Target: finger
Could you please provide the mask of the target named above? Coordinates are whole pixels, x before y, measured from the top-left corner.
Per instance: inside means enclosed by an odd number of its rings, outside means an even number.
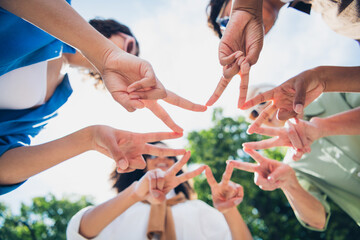
[[[157,189],[156,178],[156,171],[155,170],[151,171],[148,175],[148,178],[150,191],[156,190]]]
[[[206,178],[208,183],[210,187],[214,187],[217,186],[218,183],[217,182],[213,175],[213,174],[210,167],[208,166],[206,166],[205,171]]]
[[[257,128],[255,132],[253,133],[255,133],[267,136],[273,137],[278,136],[280,135],[282,131],[281,132],[281,128],[271,127],[260,127],[258,128]]]
[[[273,114],[277,109],[277,107],[273,104],[271,104],[265,108],[259,115],[256,119],[249,127],[247,131],[248,134],[251,134],[257,132],[260,127],[262,123],[266,121],[269,117],[273,115]]]
[[[293,150],[295,151],[292,157],[293,160],[296,161],[300,160],[301,159],[303,154],[304,154],[304,152],[300,150]]]
[[[224,52],[219,50],[219,60],[221,65],[224,66],[229,65],[235,62],[235,60],[243,55],[243,52],[239,51],[236,51],[229,55],[228,54]],[[220,45],[222,44],[221,42]]]
[[[243,162],[231,160],[229,161],[227,161],[227,163],[233,165],[233,167],[244,171],[251,172],[255,172],[258,166],[258,165],[253,163]]]
[[[187,151],[184,155],[181,160],[177,162],[168,169],[167,173],[168,175],[172,175],[175,176],[182,168],[188,161],[189,160],[191,155],[190,151]]]
[[[236,206],[241,203],[241,201],[244,199],[240,198],[232,198],[232,199],[227,201],[218,203],[216,208],[221,212],[225,210]]]
[[[277,118],[280,120],[281,120],[285,121],[289,119],[297,116],[298,114],[294,111],[292,110],[290,111],[282,108],[278,110],[277,114]]]
[[[255,142],[247,142],[243,144],[243,147],[247,147],[246,148],[259,150],[260,149],[266,149],[274,147],[282,146],[283,145],[279,144],[278,137],[274,137],[270,139],[267,139]]]
[[[260,164],[264,162],[269,159],[264,157],[258,152],[252,149],[244,148],[243,147],[244,152],[245,152],[251,156],[254,160]]]
[[[186,150],[184,149],[174,149],[163,147],[152,145],[150,144],[146,144],[144,150],[143,154],[147,154],[157,156],[176,156],[185,154]]]
[[[202,112],[206,111],[207,107],[203,105],[197,104],[194,103],[186,99],[181,97],[170,91],[167,91],[167,97],[163,99],[165,101],[170,104],[192,111],[198,112]]]
[[[149,109],[161,120],[172,130],[175,132],[183,132],[183,129],[174,122],[170,116],[165,110],[165,109],[161,107],[158,103],[156,103],[154,104],[148,105],[147,108]]]
[[[129,96],[130,99],[138,99],[153,100],[162,99],[166,97],[168,93],[164,94],[164,89],[156,88],[154,89],[152,89],[144,91],[135,91],[130,93]]]
[[[132,112],[136,110],[138,106],[139,107],[140,107],[142,103],[138,100],[131,100],[126,92],[119,91],[115,92],[111,92],[113,99],[122,105],[128,112]]]
[[[164,175],[165,177],[165,172],[160,169],[156,169],[156,178],[157,176],[156,183],[156,188],[160,190],[164,190],[163,189],[165,182]]]
[[[144,76],[143,78],[139,80],[134,82],[127,87],[127,92],[129,92],[130,93],[141,89],[152,88],[156,87],[158,84],[157,83],[157,79],[151,66],[148,68],[142,68],[139,70],[143,72],[140,73]]]
[[[293,107],[294,111],[298,114],[302,114],[303,112],[306,96],[306,89],[307,91],[306,81],[298,79],[299,80],[295,81],[294,90],[295,88],[295,94],[294,98]]]
[[[154,132],[152,133],[145,133],[141,134],[141,138],[143,138],[145,142],[153,142],[160,141],[168,139],[175,139],[183,136],[183,134],[181,131],[180,133],[176,132]]]
[[[117,167],[116,171],[119,173],[127,173],[135,171],[137,169],[129,168],[128,168],[124,170],[118,167]]]
[[[199,175],[204,171],[206,166],[204,166],[206,165],[202,166],[195,170],[181,174],[182,175],[177,176],[178,182],[179,184],[184,182]]]
[[[232,79],[228,79],[223,76],[222,76],[214,92],[208,101],[207,100],[206,106],[212,106],[220,97],[225,89],[228,85],[231,80]]]
[[[231,164],[227,164],[225,171],[223,174],[222,179],[222,184],[223,182],[226,186],[228,184],[231,178],[234,166]]]
[[[146,167],[146,163],[144,159],[140,154],[139,156],[138,156],[134,158],[128,158],[128,162],[129,162],[128,168],[137,169],[144,169]]]
[[[244,105],[240,108],[244,110],[245,110],[249,108],[264,102],[272,100],[274,97],[275,90],[276,88],[273,89],[268,91],[261,93],[253,98],[244,103]]]
[[[275,183],[279,181],[285,180],[285,179],[289,174],[289,168],[283,166],[288,166],[284,163],[283,163],[284,165],[280,167],[277,167],[273,172],[269,174],[268,179],[269,182],[271,183]]]
[[[234,63],[227,65],[223,67],[223,76],[228,79],[232,79],[233,76],[239,73],[240,69],[239,65],[235,62]]]
[[[290,122],[292,121],[287,121],[286,124],[286,128],[288,137],[292,144],[294,148],[299,149],[303,149],[304,147],[304,146],[301,139],[298,134],[298,133],[295,128],[295,126]]]
[[[241,79],[240,86],[240,93],[238,103],[238,108],[242,107],[246,101],[248,88],[249,80],[249,75],[250,67],[249,63],[245,62],[244,61],[241,65],[241,71],[240,75]]]

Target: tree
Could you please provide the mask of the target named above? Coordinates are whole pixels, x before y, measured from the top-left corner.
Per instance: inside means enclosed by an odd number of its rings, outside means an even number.
[[[66,231],[67,225],[72,216],[78,212],[81,209],[92,204],[92,200],[89,198],[84,196],[75,201],[65,198],[57,200],[54,195],[50,194],[44,197],[39,197],[33,198],[32,203],[30,206],[23,204],[21,206],[19,215],[13,214],[9,208],[1,202],[0,205],[0,239],[5,240],[38,240],[42,239],[51,240],[66,240]]]
[[[316,239],[336,240],[355,239],[360,236],[360,232],[359,228],[353,220],[337,206],[331,202],[332,214],[327,230],[323,232],[310,231],[300,225],[297,220],[286,198],[280,189],[270,192],[259,189],[253,182],[253,174],[235,169],[231,180],[244,186],[245,198],[238,208],[254,237],[254,239],[274,240],[281,239],[285,240]],[[207,130],[196,131],[192,132],[188,135],[189,147],[192,153],[190,163],[203,163],[210,166],[216,179],[220,181],[226,165],[226,160],[231,159],[241,159],[248,162],[254,161],[249,156],[242,151],[242,143],[250,141],[257,141],[263,139],[263,136],[257,135],[247,135],[246,132],[248,126],[243,117],[234,118],[224,117],[221,109],[215,109],[213,115],[213,120],[214,126]],[[194,186],[195,190],[198,194],[198,198],[212,205],[211,194],[210,190],[204,175],[194,179]],[[286,151],[285,147],[263,151],[267,157],[278,160],[282,160]]]

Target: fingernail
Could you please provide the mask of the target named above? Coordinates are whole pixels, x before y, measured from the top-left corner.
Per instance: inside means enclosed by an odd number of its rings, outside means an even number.
[[[128,164],[127,161],[123,160],[120,160],[118,164],[120,169],[124,170],[128,168]]]
[[[301,113],[303,112],[303,105],[301,104],[296,104],[295,109],[294,109],[296,113],[300,114]]]
[[[239,205],[242,201],[242,199],[238,199],[234,201],[235,206],[236,205]]]

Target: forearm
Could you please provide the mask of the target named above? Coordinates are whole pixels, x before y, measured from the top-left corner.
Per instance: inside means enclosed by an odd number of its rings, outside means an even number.
[[[325,66],[322,66],[315,68],[319,75],[320,79],[323,83],[325,88],[323,92],[360,92],[360,67],[347,67]]]
[[[62,0],[0,0],[0,6],[20,17],[28,21],[52,35],[61,40],[78,49],[94,64],[97,69],[101,72],[100,68],[102,61],[106,56],[108,50],[114,47],[115,45],[97,31],[80,16],[66,1]]]
[[[326,221],[326,213],[324,208],[322,204],[313,196],[301,187],[297,180],[296,183],[292,185],[282,189],[288,200],[294,212],[296,212],[300,219],[307,223],[309,225],[318,229],[323,229],[325,225]]]
[[[133,192],[134,183],[112,199],[85,212],[81,220],[79,229],[79,233],[83,236],[87,238],[94,238],[108,225],[117,217],[120,215],[131,206],[140,200]]]
[[[87,127],[64,137],[50,142],[35,146],[29,146],[14,148],[4,153],[0,158],[0,185],[7,185],[21,182],[36,174],[41,172],[66,160],[92,149],[91,135],[92,127]]]
[[[318,131],[321,132],[323,137],[335,135],[360,135],[360,107],[350,110],[337,114],[324,118],[312,118],[310,122],[314,123],[318,127],[322,130]],[[359,83],[360,86],[360,80]]]
[[[253,239],[249,230],[241,215],[236,207],[233,207],[223,214],[227,222],[231,232],[232,238],[234,240],[249,240]]]

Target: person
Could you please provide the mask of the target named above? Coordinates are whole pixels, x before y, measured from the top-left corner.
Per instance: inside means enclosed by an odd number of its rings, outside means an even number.
[[[147,161],[147,168],[143,171],[139,170],[124,174],[114,171],[110,177],[115,181],[113,186],[118,192],[117,196],[97,206],[84,208],[72,217],[67,227],[67,239],[71,240],[78,239],[210,239],[252,239],[251,235],[236,207],[241,201],[243,197],[243,190],[241,186],[230,182],[232,168],[227,168],[223,177],[222,182],[218,184],[214,178],[209,166],[202,166],[192,171],[183,173],[181,169],[190,157],[190,152],[187,152],[179,162],[176,157],[157,157],[149,155],[143,156]],[[214,205],[219,211],[198,200],[192,200],[193,191],[187,180],[200,174],[205,169],[206,175],[211,187]],[[158,142],[154,145],[164,145]]]
[[[213,94],[207,102],[208,107],[213,105],[221,95],[233,76],[240,71],[241,79],[240,93],[238,107],[244,110],[267,100],[273,100],[273,106],[268,109],[272,111],[277,110],[278,118],[286,120],[301,113],[306,105],[318,97],[322,91],[344,91],[359,92],[359,67],[339,67],[327,66],[311,69],[300,74],[284,83],[281,87],[268,92],[264,100],[264,96],[258,96],[255,101],[250,100],[246,102],[247,89],[249,81],[248,74],[249,66],[255,63],[262,48],[263,36],[260,32],[260,25],[264,25],[266,34],[271,29],[275,22],[279,11],[286,1],[272,0],[247,1],[237,0],[233,2],[226,0],[212,0],[208,7],[210,11],[208,18],[209,25],[221,39],[219,50],[219,60],[224,67],[223,76]],[[293,1],[288,5],[299,10],[309,13],[311,8],[322,14],[324,21],[338,33],[356,40],[360,40],[360,8],[356,1],[347,2],[343,1],[336,2],[326,0],[305,1]],[[255,124],[259,125],[266,115],[271,114],[267,111],[263,111],[262,115]],[[338,76],[343,77],[342,85],[338,80]],[[317,77],[316,83],[311,82]],[[241,28],[244,31],[236,31]],[[284,99],[292,101],[281,101]],[[281,92],[285,91],[287,95]]]
[[[263,190],[271,191],[278,188],[283,191],[301,224],[306,227],[313,230],[325,230],[331,214],[331,210],[327,198],[331,199],[360,226],[360,210],[358,206],[360,199],[360,161],[359,157],[360,127],[358,119],[360,115],[360,93],[324,93],[304,110],[304,120],[297,118],[295,122],[287,121],[288,127],[261,127],[255,132],[272,137],[261,141],[244,143],[244,151],[251,155],[258,164],[229,161],[233,167],[254,173],[255,183]],[[270,148],[277,146],[285,146],[294,148],[297,152],[288,151],[283,162],[272,160],[264,157],[254,150]]]
[[[1,38],[0,56],[0,76],[12,70],[61,56],[62,51],[74,53],[74,49],[70,50],[66,43],[78,50],[85,56],[96,70],[101,75],[105,85],[111,94],[115,101],[119,102],[126,110],[131,112],[141,108],[148,107],[158,117],[175,131],[183,131],[179,126],[174,126],[166,112],[157,105],[156,100],[166,98],[169,93],[157,78],[150,63],[124,51],[97,31],[80,16],[70,5],[70,0],[65,1],[61,0],[48,1],[44,0],[0,0],[0,20],[3,24],[0,29]],[[28,41],[24,45],[24,39]],[[37,28],[27,22],[34,24]],[[57,41],[55,37],[62,41]]]
[[[182,137],[182,133],[161,133],[139,134],[118,130],[104,126],[91,126],[80,130],[57,140],[36,146],[30,146],[31,138],[36,136],[52,117],[56,116],[56,111],[66,102],[72,91],[67,75],[63,75],[59,72],[63,66],[68,64],[72,66],[93,69],[90,63],[77,51],[67,45],[55,40],[54,45],[60,44],[65,52],[60,57],[47,61],[43,61],[18,68],[0,76],[0,193],[4,194],[15,189],[30,177],[63,161],[89,150],[96,150],[114,159],[118,166],[118,170],[127,172],[146,167],[141,155],[146,152],[156,155],[163,155],[165,150],[172,154],[177,153],[183,153],[184,150],[166,150],[145,144],[147,138],[159,140]],[[139,52],[137,41],[132,34],[129,28],[113,20],[94,19],[89,22],[119,46],[135,54]],[[194,110],[204,110],[203,106],[194,104],[170,92],[165,100],[169,102],[175,101],[179,104]],[[153,107],[159,109],[172,125],[176,125],[161,107],[160,105],[154,102]],[[38,31],[35,27],[23,21],[22,23],[30,30]]]

